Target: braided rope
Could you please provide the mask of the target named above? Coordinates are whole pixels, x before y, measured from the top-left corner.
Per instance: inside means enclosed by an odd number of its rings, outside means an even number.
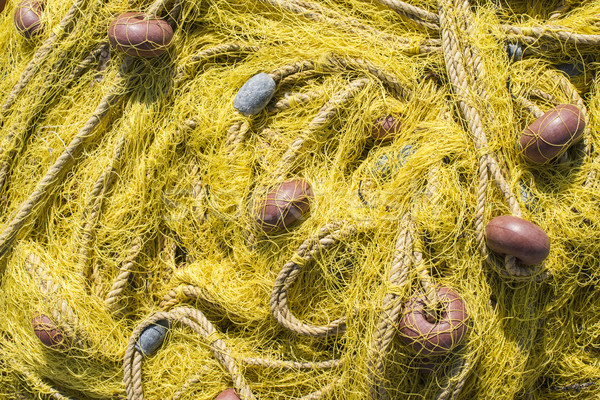
[[[524,56],[538,53],[545,54],[549,52],[564,49],[566,44],[597,46],[600,42],[600,35],[589,35],[572,33],[564,30],[560,27],[548,26],[527,27],[523,28],[506,25],[499,26],[505,33],[505,40],[512,43],[520,43],[530,46],[523,51]],[[418,7],[396,0],[375,0],[380,3],[389,7],[401,15],[410,19],[423,27],[435,31],[439,31],[439,17],[435,14],[429,12]],[[427,53],[439,51],[438,43],[434,38],[428,44],[417,49],[416,53]],[[415,50],[409,51],[409,53],[415,53]],[[539,44],[541,39],[544,44]],[[555,17],[560,14],[554,14]]]
[[[197,161],[195,157],[193,157],[190,162],[190,170],[189,175],[195,179],[195,181],[192,181],[191,188],[191,195],[194,200],[194,205],[192,208],[195,217],[198,221],[205,222],[207,217],[206,212],[206,208],[201,209],[200,203],[208,197],[208,185],[204,185],[201,178],[199,176],[199,166]]]
[[[37,97],[40,99],[31,113],[21,113],[19,116],[19,121],[15,123],[9,132],[3,139],[4,144],[0,147],[0,157],[1,161],[0,172],[0,191],[4,188],[8,179],[10,169],[14,161],[19,150],[18,145],[23,146],[26,141],[25,135],[29,132],[29,128],[22,131],[21,136],[18,136],[17,127],[27,124],[23,121],[29,116],[36,118],[43,113],[43,109],[48,105],[47,95],[57,95],[48,92],[47,88],[55,86],[55,82],[59,74],[60,70],[59,66],[65,57],[63,53],[46,79],[45,84],[41,85],[42,89]],[[85,71],[103,50],[110,47],[108,43],[99,46],[87,56],[85,60],[65,79],[57,87],[64,90],[73,80],[82,75]],[[7,148],[11,149],[5,154]]]
[[[167,7],[169,3],[173,1],[174,0],[155,0],[150,6],[147,10],[146,13],[150,18],[154,18],[158,16],[158,15],[163,9]],[[174,5],[175,8],[177,8],[180,1],[176,1]]]
[[[564,46],[566,44],[581,45],[598,46],[600,43],[600,35],[588,34],[578,34],[563,30],[558,27],[548,26],[519,27],[507,25],[500,25],[500,28],[504,33],[513,35],[518,38],[525,37],[533,38],[535,40],[546,40],[552,44]]]
[[[230,154],[235,154],[235,149],[245,140],[246,136],[250,130],[251,126],[249,119],[242,114],[236,110],[234,113],[234,122],[228,130],[227,135],[226,145],[229,150]]]
[[[321,17],[316,13],[308,11],[307,9],[291,2],[282,0],[259,0],[261,3],[270,5],[274,7],[282,9],[302,16],[310,20],[317,22],[321,20]]]
[[[104,283],[102,275],[102,268],[101,264],[99,260],[93,260],[92,264],[90,277],[89,277],[92,287],[92,293],[93,293],[100,298],[104,298]]]
[[[178,248],[177,240],[175,239],[176,233],[168,229],[164,232],[161,232],[159,238],[157,238],[157,245],[159,249],[158,256],[157,256],[161,266],[160,271],[162,280],[154,282],[149,282],[148,286],[151,293],[155,293],[157,291],[162,289],[163,285],[168,283],[178,266],[177,254]]]
[[[580,151],[585,157],[589,157],[591,152],[589,118],[587,108],[583,100],[572,83],[568,80],[564,74],[560,73],[552,73],[553,81],[557,82],[558,86],[568,98],[568,103],[576,106],[584,115],[585,125],[580,146]],[[515,101],[523,108],[535,116],[535,118],[539,118],[545,113],[534,104],[523,96],[515,97]],[[553,96],[537,88],[529,90],[529,96],[533,96],[558,106],[559,101]],[[589,172],[583,187],[592,186],[596,171],[593,169]],[[566,152],[559,157],[559,162],[565,162],[569,159]]]
[[[466,357],[461,354],[457,364],[453,369],[452,376],[448,378],[448,382],[436,396],[434,400],[443,400],[456,399],[462,390],[471,372],[474,361],[471,356]]]
[[[116,147],[113,154],[112,163],[105,172],[96,182],[93,188],[83,217],[87,220],[81,235],[83,244],[79,247],[78,258],[78,266],[83,275],[87,278],[87,270],[90,259],[91,243],[93,239],[104,197],[109,190],[117,176],[118,165],[122,162],[129,139],[124,135]],[[174,132],[168,131],[153,141],[150,152],[157,151],[163,152],[168,151],[169,146],[164,143],[178,143],[181,136],[196,128],[196,122],[193,118],[183,122],[181,126],[177,127]],[[108,297],[119,296],[123,289],[130,274],[129,270],[133,265],[133,260],[137,256],[131,255],[132,259],[123,264],[119,274],[111,289]],[[93,262],[90,277],[92,284],[95,288],[94,293],[100,297],[103,297],[102,279],[98,262]],[[143,174],[147,179],[151,176],[154,167],[147,167]],[[136,254],[138,244],[139,238],[132,245],[131,254]],[[110,307],[115,306],[116,297],[110,300]]]
[[[66,395],[65,395],[58,390],[30,371],[22,364],[16,359],[11,359],[11,365],[15,367],[23,377],[29,387],[39,392],[39,394],[44,394],[49,395],[52,399],[57,400],[78,400],[74,398]]]
[[[536,119],[541,117],[544,113],[544,112],[528,99],[522,96],[517,96],[519,97],[515,97],[515,101],[520,107],[524,109],[529,113],[533,115]]]
[[[294,369],[310,369],[314,370],[323,369],[330,369],[339,367],[344,363],[344,359],[333,359],[320,362],[303,362],[291,361],[271,360],[262,358],[248,357],[244,357],[240,361],[247,365],[257,366],[269,368]]]
[[[260,47],[240,44],[238,43],[227,43],[221,44],[200,51],[190,56],[185,65],[179,68],[175,75],[173,86],[176,87],[180,85],[188,76],[188,72],[187,70],[191,64],[201,64],[206,61],[224,56],[250,54],[258,51]],[[199,65],[193,65],[197,68]]]
[[[500,167],[499,166],[501,163],[494,159],[492,155],[486,155],[482,156],[481,160],[484,160],[480,164],[480,177],[482,174],[482,170],[486,177],[487,181],[487,174],[490,173],[494,178],[501,191],[505,194],[510,192],[509,187],[505,180]],[[422,254],[413,252],[413,256],[416,264],[419,265],[419,262],[422,261]],[[458,387],[462,388],[464,384],[464,379],[461,384],[456,385],[452,394],[452,398],[457,395],[456,388]],[[508,259],[506,262],[508,266],[512,261],[514,264],[514,259],[512,260]],[[510,199],[514,198],[514,196],[506,198],[508,203],[510,204]],[[141,362],[138,356],[134,358],[141,363]],[[421,255],[421,259],[418,259],[417,253]],[[450,394],[446,395],[446,397],[439,397],[442,398],[447,398]],[[513,210],[514,205],[510,205]],[[255,365],[263,365],[261,364],[252,364]],[[482,192],[485,193],[485,188]],[[479,65],[478,63],[473,65]],[[480,179],[480,183],[483,181]],[[426,269],[422,269],[426,272]],[[465,377],[466,380],[466,374]]]
[[[365,71],[376,77],[390,90],[392,94],[401,99],[410,100],[412,96],[410,91],[401,84],[395,76],[378,67],[369,61],[360,58],[352,57],[341,58],[339,57],[332,57],[330,62],[340,66],[345,69],[352,69],[360,71]]]
[[[332,222],[321,228],[316,235],[306,240],[298,249],[292,260],[285,264],[276,278],[270,300],[271,311],[277,322],[285,328],[301,335],[316,337],[327,337],[343,333],[346,328],[346,317],[342,317],[323,326],[319,326],[303,323],[294,316],[288,305],[288,291],[305,265],[314,259],[317,254],[339,242],[341,239],[349,237],[357,232],[357,228],[344,222]]]
[[[129,340],[125,356],[124,373],[124,381],[129,400],[144,399],[143,394],[141,368],[143,361],[143,356],[139,350],[135,349],[136,342],[143,329],[160,320],[167,320],[181,323],[187,326],[209,341],[209,345],[214,355],[230,374],[237,392],[242,399],[253,399],[254,396],[241,375],[234,359],[223,341],[218,337],[218,333],[201,311],[187,307],[179,307],[168,312],[158,312],[136,327]],[[336,368],[342,365],[343,359],[315,362],[303,362],[272,360],[261,358],[246,357],[241,359],[241,363],[251,366],[257,366],[269,368],[296,369],[311,369],[315,370]],[[340,384],[339,379],[319,390],[301,398],[304,399],[312,399],[317,400]],[[174,395],[173,399],[179,399],[189,387],[201,381],[201,373],[189,379]]]
[[[14,396],[14,399],[19,400],[34,400],[34,399],[30,394],[26,393],[22,393],[10,392],[9,395]]]
[[[352,81],[346,87],[346,88],[334,94],[330,100],[322,107],[306,128],[290,145],[282,157],[277,168],[273,173],[272,180],[276,182],[283,181],[306,143],[313,134],[321,130],[331,122],[338,114],[340,110],[349,102],[366,86],[369,81],[366,77]]]
[[[283,81],[290,76],[304,72],[315,71],[317,64],[313,61],[307,60],[300,61],[285,65],[271,71],[267,74],[278,84]],[[323,71],[330,71],[325,69],[328,65],[323,65]]]
[[[16,100],[18,96],[27,85],[39,68],[46,60],[52,52],[54,43],[70,32],[75,25],[75,17],[87,0],[76,0],[72,5],[65,16],[58,25],[57,29],[52,31],[49,37],[44,42],[36,52],[24,71],[19,80],[13,87],[1,109],[2,116],[4,116]]]
[[[397,78],[367,61],[359,58],[349,57],[345,58],[332,56],[327,58],[320,64],[310,60],[304,60],[285,65],[273,70],[268,74],[280,87],[315,75],[319,73],[346,70],[365,71],[378,78],[394,95],[405,98],[410,98],[410,92],[399,83]],[[345,90],[336,94],[323,107],[311,122],[306,130],[290,145],[274,175],[278,179],[284,179],[290,164],[293,162],[306,141],[306,137],[326,125],[337,113],[338,109],[352,99],[360,89],[367,84],[366,77],[350,83]],[[233,110],[233,121],[227,131],[226,146],[231,154],[236,154],[235,150],[245,139],[251,128],[252,119],[242,115],[239,111]],[[317,97],[317,93],[308,93],[295,96],[267,106],[267,112],[271,115],[289,108],[294,101],[305,103]]]
[[[338,378],[331,383],[327,385],[321,389],[300,398],[297,400],[319,400],[325,395],[329,394],[339,386],[340,386],[343,380]],[[188,389],[193,385],[202,382],[202,376],[203,375],[199,374],[189,379],[173,396],[171,400],[179,400]]]
[[[307,1],[295,0],[291,1],[277,0],[258,0],[261,2],[286,11],[294,13],[314,22],[319,22],[326,23],[360,37],[366,37],[370,34],[380,40],[390,43],[397,43],[403,51],[410,54],[429,53],[439,51],[439,42],[434,39],[426,39],[416,44],[405,38],[383,32],[337,13],[322,6]]]
[[[536,270],[517,264],[515,258],[511,256],[505,256],[503,265],[495,258],[490,256],[486,246],[484,245],[482,253],[497,272],[506,277],[516,280],[530,280],[531,276],[536,275],[534,280],[538,281],[543,280],[550,276],[550,270],[545,270],[540,273]],[[511,191],[507,181],[502,173],[500,165],[504,163],[497,160],[502,156],[499,154],[490,153],[486,155],[488,158],[488,170],[494,179],[497,186],[504,195],[512,214],[518,217],[522,217],[520,206],[513,192]],[[459,0],[457,0],[462,6],[462,10],[465,20],[471,20],[472,16],[470,12],[469,4],[469,0],[462,0],[462,4]],[[478,71],[479,80],[483,85],[484,78],[483,71],[480,67]],[[531,92],[547,98],[551,98],[551,96],[546,94],[541,91],[535,92]],[[473,24],[470,22],[465,26],[470,30]],[[479,56],[476,65],[481,65],[481,59]],[[468,60],[468,66],[474,61]],[[571,96],[579,96],[576,93],[573,95],[571,92]],[[487,103],[487,94],[484,97]]]
[[[35,208],[44,197],[46,193],[52,189],[60,178],[72,167],[77,157],[82,151],[84,147],[93,137],[92,132],[100,123],[110,110],[125,94],[124,89],[129,82],[135,79],[137,75],[135,70],[128,79],[125,79],[133,62],[133,57],[126,57],[120,69],[118,82],[113,86],[108,95],[104,97],[88,121],[38,184],[35,190],[26,201],[22,203],[15,216],[0,234],[0,258],[4,255],[28,219],[36,212]],[[165,5],[167,0],[157,0],[150,8],[155,12]]]
[[[182,387],[175,392],[171,400],[179,400],[185,393],[190,387],[198,383],[201,383],[203,379],[203,375],[200,373],[198,373],[183,384]],[[207,369],[207,368],[204,364],[202,367],[203,369]]]
[[[95,183],[82,218],[86,221],[81,235],[82,241],[78,253],[78,267],[84,277],[88,276],[87,269],[90,261],[91,243],[94,237],[94,231],[97,225],[101,208],[107,192],[109,191],[117,176],[118,169],[126,154],[125,150],[129,141],[128,137],[124,135],[115,148],[111,164]],[[189,119],[176,129],[175,134],[168,132],[153,142],[151,150],[168,151],[168,146],[163,146],[167,141],[177,142],[177,137],[195,129],[196,123],[194,119]],[[110,291],[108,298],[120,295],[130,274],[129,270],[133,265],[133,259],[123,265],[119,275]],[[93,263],[92,267],[91,280],[96,287],[95,293],[102,297],[101,278],[97,263]],[[147,177],[151,176],[151,167],[142,174]],[[116,298],[111,298],[109,308],[115,305]],[[132,247],[138,247],[139,237]],[[132,250],[133,253],[139,252],[139,250]]]
[[[201,311],[187,307],[179,307],[167,312],[158,312],[136,327],[129,340],[125,354],[124,369],[124,382],[128,400],[143,400],[142,376],[141,371],[143,360],[143,354],[134,347],[143,329],[160,320],[167,320],[180,323],[187,326],[207,340],[210,347],[215,357],[229,373],[236,391],[242,400],[254,400],[255,398],[224,342],[220,338],[214,327]]]
[[[83,75],[84,72],[94,63],[98,61],[103,53],[107,52],[110,48],[110,44],[107,42],[99,45],[86,56],[77,66],[63,81],[63,86],[71,82],[75,79]]]
[[[27,114],[23,113],[19,115],[19,120],[11,128],[2,141],[8,143],[0,148],[0,192],[5,191],[8,180],[10,174],[10,170],[13,164],[17,160],[17,155],[21,149],[19,146],[23,146],[29,131],[28,129],[23,129],[19,131],[19,127],[27,124],[27,122],[31,122],[31,120],[27,121]],[[34,116],[41,109],[41,105],[37,104],[34,107]]]
[[[309,102],[317,99],[322,96],[323,93],[315,91],[311,92],[305,93],[299,93],[293,94],[287,97],[267,106],[267,111],[269,116],[275,115],[283,111],[299,106],[303,105]]]
[[[201,180],[197,178],[196,182],[192,183],[191,192],[193,197],[197,199],[202,197],[205,193]],[[199,167],[198,161],[196,157],[192,157],[189,164],[188,169],[190,176],[198,178],[200,168]]]
[[[255,359],[241,359],[242,362],[249,365],[256,365],[268,368],[281,368],[304,369],[334,368],[340,365],[340,363],[332,363],[338,360],[332,360],[320,363],[309,363],[305,362],[301,363],[295,362],[286,362],[269,360]],[[299,400],[317,400],[321,398],[325,395],[331,392],[342,383],[342,379],[337,379],[321,389],[300,398]],[[188,389],[194,385],[202,382],[203,374],[199,373],[191,378],[173,395],[172,400],[179,400]]]
[[[302,73],[310,73],[308,76],[318,73],[331,72],[338,72],[344,70],[364,71],[378,78],[395,95],[408,99],[410,98],[410,92],[401,84],[395,76],[378,67],[369,61],[355,57],[342,57],[333,55],[326,58],[318,63],[310,60],[304,60],[285,65],[271,71],[268,75],[278,84],[285,82],[290,83],[296,82],[299,78],[293,76]]]
[[[273,174],[275,182],[284,180],[290,168],[310,134],[324,127],[336,114],[339,107],[351,100],[360,88],[368,82],[364,79],[351,82],[346,89],[335,94],[321,109],[301,135],[294,140],[282,158],[279,165]],[[268,74],[275,82],[295,82],[300,76],[308,74],[311,76],[318,71],[328,71],[335,70],[335,58],[328,58],[323,65],[316,65],[313,61],[307,60],[296,62],[279,67]],[[228,130],[227,146],[231,149],[229,153],[234,154],[234,150],[245,138],[250,128],[250,121],[240,113],[235,111],[235,121]],[[318,93],[309,93],[307,94],[299,94],[280,101],[271,106],[267,106],[267,112],[272,115],[289,108],[298,99],[302,104],[318,97]],[[246,241],[249,248],[255,248],[257,238],[252,232],[248,231]]]
[[[428,29],[435,30],[439,30],[439,25],[438,16],[434,13],[432,13],[399,0],[375,0],[378,2],[390,8],[399,14],[410,19],[419,25]]]
[[[3,161],[0,167],[0,192],[3,192],[8,179],[9,173],[10,168],[12,164],[9,160],[14,160],[16,151],[17,150],[13,149],[7,154],[7,161]],[[7,136],[7,138],[12,135],[10,132]],[[0,151],[0,158],[2,155],[3,151]]]
[[[188,285],[182,284],[172,289],[164,295],[159,307],[165,311],[185,300],[199,301],[205,305],[212,308],[218,307],[217,302],[213,300],[211,296],[203,289],[193,285]]]
[[[438,309],[440,303],[440,299],[435,285],[423,260],[423,252],[415,250],[413,252],[414,265],[422,287],[425,293],[425,312],[433,318],[435,318],[436,312]],[[425,190],[425,198],[428,203],[434,202],[437,196],[437,189],[439,181],[439,169],[435,167],[428,172],[427,183]],[[414,224],[411,222],[409,226],[411,236],[415,237],[415,232]]]
[[[459,36],[460,29],[465,30],[465,22],[470,20],[468,1],[461,2],[457,0],[456,9],[450,1],[440,2],[439,12],[443,43],[444,57],[453,88],[459,99],[459,106],[470,130],[473,135],[475,147],[481,152],[486,151],[480,158],[479,171],[479,180],[476,221],[477,242],[483,257],[497,269],[498,264],[489,253],[485,242],[484,225],[485,194],[487,190],[487,174],[490,173],[498,187],[504,195],[512,214],[518,217],[522,215],[518,201],[512,192],[502,171],[498,159],[499,155],[486,152],[487,140],[481,115],[477,108],[478,101],[469,89],[469,79],[482,82],[475,87],[479,90],[479,95],[486,99],[487,95],[483,86],[483,79],[477,79],[483,75],[483,69],[479,52],[472,46],[462,43],[462,52]],[[532,276],[536,271],[517,264],[513,256],[506,256],[504,262],[504,268],[510,276],[520,279]],[[473,70],[467,71],[465,66],[471,66]],[[459,23],[458,18],[462,18],[463,24]],[[473,25],[466,22],[466,26]]]
[[[42,264],[40,257],[33,253],[30,253],[25,259],[25,269],[35,281],[41,293],[47,295],[56,293],[63,287],[54,281]]]
[[[559,86],[563,92],[569,99],[569,103],[573,104],[579,108],[584,114],[586,118],[586,125],[588,121],[587,116],[587,108],[583,100],[575,87],[568,79],[563,73],[557,71],[552,74],[554,79],[558,82]]]
[[[232,54],[236,54],[240,55],[253,53],[259,50],[259,47],[255,46],[244,45],[236,43],[227,43],[214,46],[203,50],[191,56],[186,64],[178,69],[174,79],[173,87],[177,87],[188,77],[188,73],[187,69],[190,64],[200,64],[208,61],[212,59]],[[250,128],[250,124],[247,118],[236,110],[234,113],[234,121],[228,129],[226,146],[232,150],[243,141]]]
[[[368,364],[368,379],[370,387],[370,394],[372,399],[384,399],[388,397],[383,385],[385,366],[384,362],[390,345],[395,333],[395,323],[399,318],[403,305],[400,297],[396,292],[407,284],[410,268],[413,264],[412,251],[414,239],[410,231],[410,215],[406,212],[402,217],[400,223],[401,229],[396,244],[388,281],[389,287],[397,290],[387,292],[382,303],[382,311],[379,317],[374,339],[369,353]]]
[[[529,91],[529,95],[546,101],[555,105],[559,104],[559,101],[553,96],[537,88],[534,88]]]
[[[413,259],[416,272],[424,292],[425,312],[434,319],[440,303],[438,292],[429,272],[424,262],[422,252],[418,251],[413,251]],[[411,236],[415,237],[414,232],[411,232]]]
[[[57,80],[60,68],[58,68],[64,59],[65,55],[64,52],[58,59],[51,71],[46,78],[46,81],[42,84],[37,97],[38,101],[34,105],[30,113],[19,113],[17,122],[12,125],[9,131],[2,140],[3,143],[0,148],[0,192],[5,188],[9,175],[10,169],[17,158],[17,155],[27,141],[27,139],[30,134],[32,126],[36,120],[48,105],[50,96],[58,95],[48,90],[49,87],[53,87]],[[25,125],[26,129],[19,129]],[[59,91],[63,88],[59,86]]]
[[[143,354],[133,346],[131,346],[131,351],[129,344],[125,355],[124,376],[124,382],[126,390],[128,396],[128,400],[139,399],[143,399],[143,394],[141,370],[143,361]]]
[[[106,70],[107,66],[110,61],[112,53],[112,49],[111,49],[110,45],[106,46],[106,43],[102,48],[98,57],[98,61],[96,69],[97,73],[94,76],[94,81],[90,82],[92,86],[95,82],[102,82],[104,78],[103,72]]]
[[[558,27],[549,25],[543,26],[523,27],[501,24],[500,28],[511,41],[518,41],[522,43],[531,45],[536,44],[540,39],[546,41],[553,48],[563,48],[565,44],[596,46],[600,44],[600,35],[590,34],[579,34],[570,32]],[[440,30],[442,17],[441,12],[437,15],[415,6],[403,2],[398,0],[375,0],[378,2],[391,8],[399,14],[412,20],[418,24],[424,27],[435,31]],[[468,8],[463,7],[463,11],[468,11]],[[468,1],[464,3],[468,6]]]
[[[74,138],[45,175],[38,183],[33,193],[20,206],[16,214],[0,233],[0,258],[5,254],[27,221],[41,211],[39,205],[42,200],[71,168],[87,143],[94,138],[93,132],[115,104],[124,96],[123,85],[132,78],[120,80],[102,100],[84,126]],[[130,56],[123,61],[121,77],[128,71],[133,60]]]
[[[458,29],[456,21],[453,21],[452,29],[445,29],[445,15],[440,8],[440,18],[442,29],[442,37],[445,60],[449,75],[453,84],[454,89],[459,98],[459,105],[468,122],[470,131],[475,132],[473,138],[476,148],[483,148],[487,143],[485,136],[481,135],[481,130],[473,128],[473,125],[476,117],[478,122],[477,127],[481,126],[479,114],[475,110],[474,106],[468,107],[465,103],[465,99],[469,99],[467,76],[465,69],[466,62],[461,62],[462,55],[458,47],[459,40],[456,31]],[[487,171],[488,169],[487,158],[484,154],[479,161],[479,178],[475,226],[477,235],[477,240],[478,246],[483,255],[487,257],[487,249],[485,244],[485,240],[483,218],[483,213],[485,206],[485,194],[487,190]],[[473,113],[472,118],[467,117],[469,112]]]
[[[414,48],[415,44],[411,40],[398,36],[389,34],[350,18],[348,18],[332,10],[327,9],[317,4],[306,1],[298,0],[292,0],[297,4],[306,9],[310,9],[318,11],[324,14],[328,14],[327,22],[339,28],[346,29],[359,36],[366,36],[359,32],[355,31],[350,28],[355,28],[370,33],[378,39],[393,43],[397,43],[404,48],[402,50],[410,54],[414,54],[435,52],[439,52],[439,40],[435,39],[425,39],[421,40],[418,48]]]
[[[104,301],[106,307],[110,312],[115,313],[118,311],[118,303],[123,292],[128,282],[130,275],[132,274],[135,261],[142,249],[142,240],[139,236],[134,239],[126,259],[122,265],[117,276],[113,282],[112,286]]]
[[[321,71],[316,70],[312,69],[296,72],[295,74],[289,75],[279,81],[279,86],[282,87],[300,82],[305,81],[321,74]]]
[[[319,390],[316,391],[300,398],[299,400],[319,400],[324,396],[332,392],[344,382],[343,378],[338,378],[329,384]]]
[[[83,218],[84,222],[81,237],[81,243],[78,253],[78,269],[83,277],[87,279],[88,273],[88,266],[90,258],[91,248],[91,243],[94,237],[94,231],[98,221],[103,203],[117,176],[117,173],[126,154],[125,150],[128,143],[128,136],[124,134],[113,152],[111,163],[97,180],[93,188],[83,213]]]

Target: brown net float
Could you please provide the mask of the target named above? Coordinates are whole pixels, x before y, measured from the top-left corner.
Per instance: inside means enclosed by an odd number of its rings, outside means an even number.
[[[239,400],[239,396],[236,394],[234,389],[233,388],[229,388],[219,393],[219,395],[214,399],[217,400]]]
[[[37,0],[24,0],[16,6],[14,17],[14,23],[19,33],[27,39],[30,39],[38,35],[42,32],[42,26],[41,19],[44,3]],[[0,9],[4,7],[4,1],[0,5]]]
[[[120,15],[114,19],[109,28],[108,34],[109,40],[112,46],[128,55],[136,57],[149,58],[158,56],[164,53],[170,44],[173,37],[173,30],[169,24],[163,19],[151,17],[143,13],[135,12],[129,12]]]
[[[57,350],[66,350],[69,346],[63,334],[54,321],[44,314],[35,313],[32,319],[32,324],[35,334],[46,347]]]
[[[452,350],[461,343],[467,332],[467,326],[468,314],[464,303],[460,296],[452,289],[440,286],[436,288],[439,299],[439,309],[436,315],[436,320],[429,316],[426,307],[426,301],[422,296],[415,296],[408,301],[404,308],[404,314],[399,324],[400,339],[414,352],[426,356],[446,354]]]
[[[581,139],[583,133],[585,128],[585,118],[580,109],[573,105],[569,104],[560,104],[537,119],[524,130],[519,140],[524,155],[530,162],[542,164],[558,156],[568,149],[569,146]]]
[[[387,115],[380,118],[374,123],[371,133],[372,138],[377,141],[388,142],[393,141],[396,136],[398,135],[401,129],[401,122],[395,117],[391,115]]]
[[[492,219],[486,226],[486,239],[488,247],[496,253],[514,256],[519,261],[524,264],[529,265],[539,264],[549,255],[550,247],[550,241],[546,233],[538,226],[528,221],[521,218],[509,215],[504,215]]]
[[[256,226],[265,233],[274,233],[288,228],[310,210],[310,201],[314,196],[310,184],[303,180],[295,179],[283,183],[279,185],[266,195],[266,198],[260,202],[256,210]]]

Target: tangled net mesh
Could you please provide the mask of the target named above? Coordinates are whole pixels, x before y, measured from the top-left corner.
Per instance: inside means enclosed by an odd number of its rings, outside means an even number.
[[[46,0],[42,15],[43,33],[30,41],[20,37],[14,26],[15,1],[0,13],[1,132],[0,137],[0,305],[5,315],[0,324],[0,393],[7,399],[211,399],[232,386],[241,399],[465,398],[535,399],[594,398],[600,395],[600,303],[596,291],[600,246],[596,229],[600,221],[599,95],[595,76],[600,38],[600,3],[577,1],[483,1],[305,0],[105,2]],[[433,319],[444,314],[438,288],[451,288],[460,296],[468,314],[466,336],[443,355],[415,354],[401,337],[400,322],[408,300],[419,295]],[[522,130],[557,104],[576,104],[586,115],[584,138],[547,165],[528,164],[517,143]],[[539,266],[525,267],[486,248],[483,228],[494,216],[517,215],[540,226],[551,240],[550,256]],[[148,60],[130,57],[108,46],[107,29],[114,17],[133,10],[166,19],[176,32],[166,53]],[[311,184],[310,211],[284,230],[269,235],[256,229],[256,206],[277,185],[295,178]],[[264,72],[277,84],[274,97],[257,115],[244,115],[233,107],[234,98],[247,80]],[[35,334],[32,319],[40,313],[50,318],[67,347],[46,347]],[[167,328],[165,340],[156,351],[142,352],[139,336],[161,320]],[[402,125],[391,142],[372,138],[374,122],[391,114]]]

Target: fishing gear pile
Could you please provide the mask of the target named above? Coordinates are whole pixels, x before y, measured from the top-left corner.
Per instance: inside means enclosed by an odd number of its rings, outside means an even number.
[[[10,399],[244,399],[588,399],[600,396],[600,239],[600,88],[596,80],[600,43],[600,2],[571,0],[410,0],[208,0],[104,1],[0,0],[0,287],[0,397]]]

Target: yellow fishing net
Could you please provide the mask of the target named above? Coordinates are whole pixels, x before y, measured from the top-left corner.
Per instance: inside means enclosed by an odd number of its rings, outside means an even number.
[[[600,40],[600,3],[595,1],[328,0],[88,1],[31,0],[20,3],[9,1],[0,15],[0,257],[0,394],[7,399],[213,399],[229,387],[242,399],[590,399],[600,396],[600,300],[596,289],[600,256],[599,96],[596,78]],[[528,162],[518,142],[523,129],[562,103],[576,106],[584,122],[577,136],[546,164]],[[490,232],[499,215],[535,225],[550,241],[549,255],[533,265],[522,263],[522,253],[495,251]],[[137,11],[145,22],[127,31],[128,17],[120,19],[119,46],[109,44],[108,30],[117,15]],[[42,29],[27,40],[15,26],[15,14],[32,11]],[[527,254],[539,243],[516,231],[509,234]]]

